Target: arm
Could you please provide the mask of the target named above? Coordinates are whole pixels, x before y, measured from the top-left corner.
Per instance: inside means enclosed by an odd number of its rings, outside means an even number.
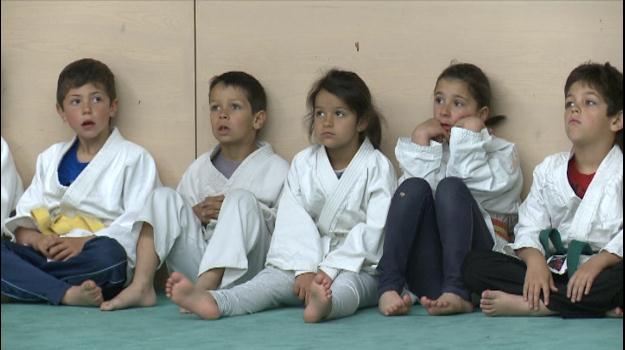
[[[517,203],[522,187],[522,174],[519,160],[515,145],[493,137],[485,127],[478,132],[458,127],[454,127],[451,132],[450,147],[450,158],[445,175],[461,178],[470,190],[477,201],[487,209],[499,212],[510,212],[510,203],[503,203],[502,196],[512,191],[516,194],[508,197]],[[504,204],[506,208],[496,208]]]
[[[389,206],[396,186],[395,173],[389,161],[385,158],[374,166],[369,168],[370,173],[366,188],[360,190],[367,190],[366,196],[367,200],[366,217],[365,222],[357,223],[348,233],[344,241],[334,250],[330,252],[320,264],[321,270],[333,280],[342,269],[354,272],[360,272],[362,267],[366,263],[377,264],[381,256],[383,241],[383,231]]]
[[[127,165],[119,180],[123,182],[123,193],[120,201],[123,208],[123,213],[118,217],[106,228],[96,232],[95,236],[106,236],[117,240],[124,248],[128,252],[134,252],[138,236],[138,232],[131,234],[136,217],[145,205],[149,196],[154,189],[160,186],[160,182],[155,163],[151,156],[144,150],[133,163]],[[130,255],[129,258],[135,258]]]
[[[403,182],[405,179],[415,177],[424,179],[429,183],[432,188],[436,188],[439,181],[438,174],[442,164],[443,152],[443,144],[432,140],[428,146],[424,146],[414,143],[408,138],[399,138],[395,150],[395,154],[400,166],[402,173],[399,182]]]
[[[278,206],[275,228],[267,257],[267,263],[280,269],[295,271],[296,276],[309,272],[317,272],[318,265],[322,257],[321,241],[318,229],[306,209],[304,194],[299,182],[300,176],[297,169],[298,161],[296,157],[288,174]]]
[[[18,200],[23,192],[22,182],[16,170],[15,165],[8,146],[3,137],[1,140],[1,208],[1,228],[4,229],[4,221],[15,207]]]

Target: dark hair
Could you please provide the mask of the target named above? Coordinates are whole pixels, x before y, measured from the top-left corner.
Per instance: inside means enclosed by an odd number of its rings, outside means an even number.
[[[472,64],[466,63],[457,63],[449,66],[440,74],[436,81],[436,86],[441,79],[452,80],[460,80],[466,84],[471,95],[476,101],[480,109],[485,106],[490,108],[491,104],[491,97],[492,97],[490,84],[488,79],[484,72],[478,67]],[[503,115],[499,115],[495,116],[488,116],[485,122],[486,126],[491,127],[496,125],[507,118]]]
[[[377,110],[373,104],[370,92],[365,82],[354,72],[332,69],[316,82],[313,85],[308,95],[307,102],[307,106],[310,112],[307,117],[309,136],[312,136],[314,128],[314,107],[316,98],[320,91],[324,90],[342,100],[356,115],[357,121],[366,120],[368,124],[366,129],[359,136],[360,142],[364,141],[365,137],[368,137],[374,148],[379,149],[381,141],[381,121],[383,117]]]
[[[99,86],[104,89],[109,98],[111,103],[116,99],[115,79],[113,74],[106,64],[94,59],[89,58],[85,58],[73,62],[66,66],[61,72],[58,79],[56,97],[58,106],[63,110],[63,101],[70,89],[77,88],[89,83]]]
[[[252,113],[256,113],[259,111],[266,110],[267,106],[267,99],[265,91],[263,87],[258,80],[249,74],[239,71],[230,71],[214,77],[210,81],[209,94],[217,84],[222,84],[226,86],[231,86],[239,88],[243,90],[252,109]]]
[[[608,62],[604,64],[594,63],[589,62],[580,65],[573,70],[569,75],[566,81],[564,89],[565,98],[574,83],[579,81],[584,83],[598,91],[601,96],[606,102],[608,106],[607,113],[609,117],[613,117],[623,110],[623,74]],[[622,129],[616,133],[615,143],[623,150],[623,131]]]

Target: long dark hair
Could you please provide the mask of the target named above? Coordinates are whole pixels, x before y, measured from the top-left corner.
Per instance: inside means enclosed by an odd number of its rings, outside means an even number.
[[[314,83],[308,95],[307,104],[309,111],[307,118],[309,137],[312,137],[314,128],[314,119],[313,115],[315,102],[317,96],[322,89],[334,95],[344,102],[350,109],[354,111],[357,117],[357,122],[363,120],[367,120],[367,128],[359,134],[361,143],[367,136],[375,149],[379,149],[381,141],[381,121],[383,117],[378,111],[373,104],[370,92],[365,82],[355,72],[332,69],[321,78]]]
[[[449,66],[441,73],[437,79],[436,84],[442,79],[451,80],[459,80],[465,83],[468,87],[469,92],[476,101],[479,109],[486,106],[490,108],[492,94],[490,84],[488,79],[484,72],[478,67],[472,64],[466,63],[457,63]],[[497,115],[495,116],[490,116],[486,119],[485,124],[488,127],[493,127],[507,118],[503,115]]]

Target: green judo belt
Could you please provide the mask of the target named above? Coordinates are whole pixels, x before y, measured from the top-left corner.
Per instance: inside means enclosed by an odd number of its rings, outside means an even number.
[[[579,266],[581,255],[592,255],[594,252],[588,243],[576,240],[571,241],[568,247],[568,251],[563,245],[560,234],[557,229],[547,229],[540,232],[540,241],[545,251],[545,256],[549,257],[552,255],[566,255],[567,271],[569,278],[571,278]],[[550,247],[549,243],[550,241],[555,249],[553,252]]]

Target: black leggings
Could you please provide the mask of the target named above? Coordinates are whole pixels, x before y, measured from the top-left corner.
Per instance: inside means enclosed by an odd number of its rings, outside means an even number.
[[[618,307],[623,307],[623,264],[622,260],[618,264],[601,272],[594,281],[589,295],[584,295],[580,302],[573,303],[566,296],[568,276],[553,274],[554,282],[559,291],[551,293],[548,309],[557,313],[566,318],[593,317],[604,317],[606,312]],[[464,284],[473,292],[480,294],[485,290],[498,290],[517,295],[522,295],[526,271],[526,266],[524,262],[513,257],[501,253],[480,251],[468,254],[463,267]]]
[[[378,269],[380,273],[378,295],[390,290],[401,293],[406,284],[413,293],[420,297],[438,298],[443,292],[452,292],[469,301],[470,294],[463,283],[461,274],[462,264],[467,253],[471,250],[492,250],[493,240],[477,204],[466,185],[459,178],[449,177],[444,179],[438,184],[434,198],[429,184],[421,178],[410,178],[403,182],[395,193],[390,206],[386,224],[384,250]]]

